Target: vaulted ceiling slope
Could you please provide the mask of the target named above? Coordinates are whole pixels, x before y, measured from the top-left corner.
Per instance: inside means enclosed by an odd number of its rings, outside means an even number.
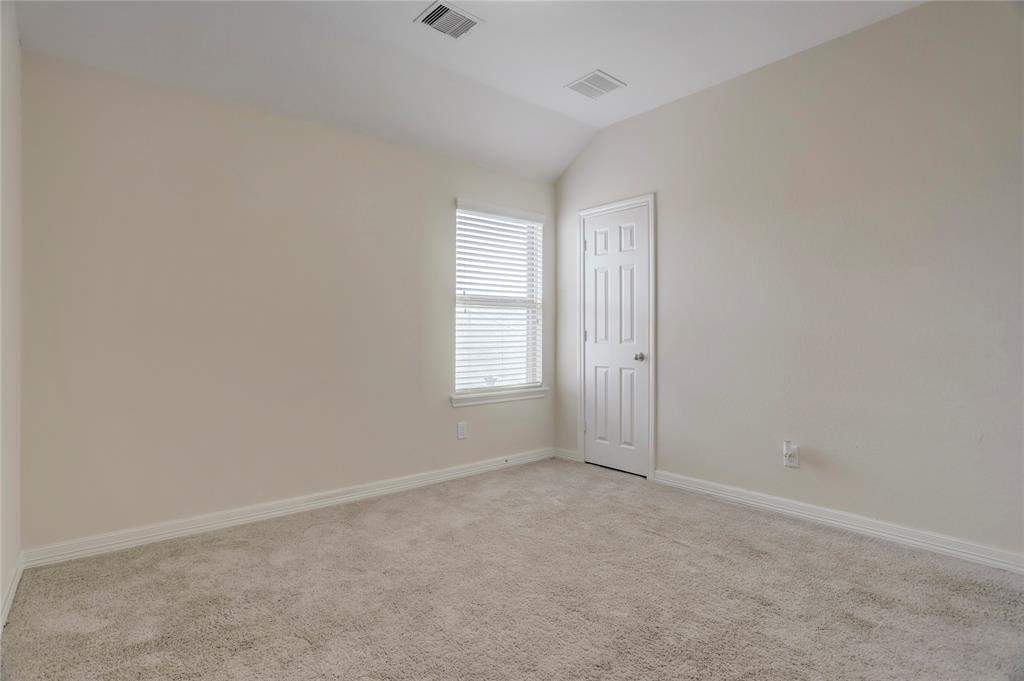
[[[430,2],[388,2],[21,2],[18,8],[23,47],[164,85],[176,86],[476,162],[480,165],[553,181],[599,129],[906,10],[915,2],[455,2],[484,21],[456,40],[414,21]],[[597,68],[625,81],[628,86],[593,101],[563,86]]]

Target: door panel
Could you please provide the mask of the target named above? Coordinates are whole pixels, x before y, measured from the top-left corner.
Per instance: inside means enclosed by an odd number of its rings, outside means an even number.
[[[636,405],[635,395],[636,391],[636,370],[629,368],[620,368],[620,440],[623,447],[635,447]]]
[[[650,446],[649,415],[649,281],[650,229],[647,205],[584,217],[583,228],[586,245],[584,261],[584,387],[584,457],[586,461],[642,475],[648,475]]]
[[[594,437],[596,441],[606,444],[609,442],[608,435],[608,367],[602,366],[595,366],[594,395],[595,414],[594,425]]]
[[[595,343],[608,344],[609,310],[608,295],[609,291],[608,280],[608,268],[598,267],[594,271],[594,280],[595,330],[594,337]]]
[[[636,343],[635,330],[636,326],[635,313],[635,267],[631,265],[622,265],[620,269],[620,307],[620,318],[619,322],[620,332],[620,343]]]

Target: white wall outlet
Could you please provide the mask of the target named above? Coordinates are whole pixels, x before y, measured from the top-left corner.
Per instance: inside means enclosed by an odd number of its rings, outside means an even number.
[[[463,421],[457,423],[457,439],[462,440],[468,438],[468,427],[467,422]]]
[[[784,466],[792,468],[800,468],[799,457],[799,446],[793,441],[787,440],[783,442],[783,462]]]

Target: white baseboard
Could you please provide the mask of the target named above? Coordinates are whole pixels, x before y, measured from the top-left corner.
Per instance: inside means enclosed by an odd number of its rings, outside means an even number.
[[[24,567],[24,559],[23,554],[18,557],[16,562],[15,571],[5,589],[0,606],[0,632],[7,620],[10,609],[14,599],[15,594],[21,579]]]
[[[23,554],[23,568],[31,568],[121,550],[159,541],[202,533],[252,522],[408,490],[432,484],[550,458],[554,455],[553,449],[539,449],[407,476],[368,483],[310,495],[263,503],[235,509],[106,533],[25,550]]]
[[[9,613],[18,587],[20,583],[24,568],[23,553],[18,556],[15,566],[15,571],[2,594],[2,600],[0,600],[0,663],[2,663],[3,639],[3,630],[8,620]]]
[[[693,492],[709,495],[734,502],[814,521],[855,532],[1005,570],[1024,575],[1024,555],[976,543],[937,533],[919,530],[837,510],[694,478],[659,470],[655,474],[655,482]]]
[[[555,458],[563,459],[582,463],[584,461],[581,451],[561,448],[553,449]]]

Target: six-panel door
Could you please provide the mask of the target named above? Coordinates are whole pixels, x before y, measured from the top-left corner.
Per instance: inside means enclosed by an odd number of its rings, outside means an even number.
[[[584,262],[585,343],[583,388],[585,403],[584,456],[586,461],[645,476],[649,466],[649,322],[648,318],[650,229],[648,207],[644,205],[584,218],[585,253]]]

